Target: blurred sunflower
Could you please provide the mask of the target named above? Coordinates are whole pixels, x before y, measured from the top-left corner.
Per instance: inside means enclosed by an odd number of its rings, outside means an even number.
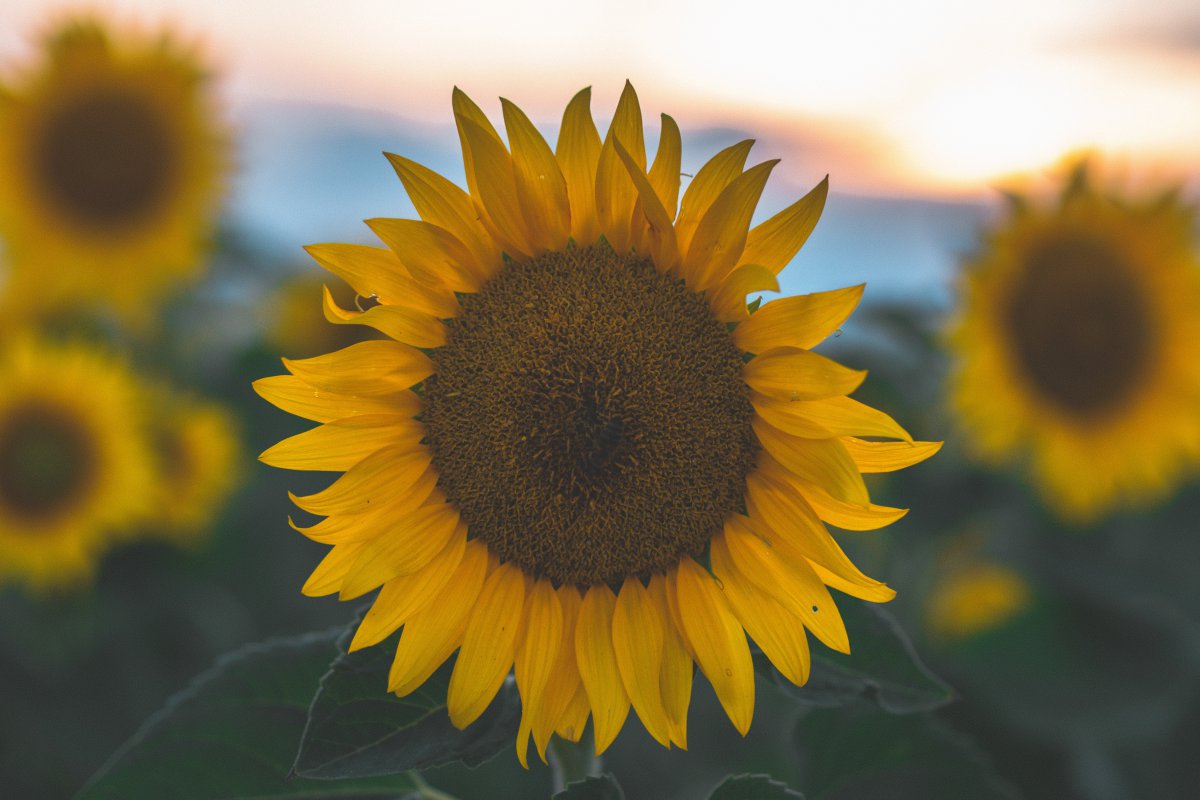
[[[926,624],[931,635],[942,640],[966,639],[999,627],[1029,606],[1032,596],[1032,588],[1019,573],[1001,563],[982,558],[977,558],[968,563],[958,564],[942,572],[927,601]]]
[[[239,440],[235,423],[230,414],[223,406],[186,396],[175,390],[160,385],[149,393],[150,443],[154,455],[159,489],[150,517],[151,527],[179,544],[190,545],[197,543],[223,505],[238,476]]]
[[[854,567],[821,521],[857,529],[880,528],[905,512],[870,504],[862,473],[902,468],[933,454],[938,444],[915,443],[890,417],[848,398],[865,376],[810,351],[849,316],[863,287],[775,300],[748,315],[746,293],[778,288],[776,276],[805,242],[823,207],[827,183],[751,230],[750,219],[774,161],[743,170],[752,141],[726,147],[696,173],[676,213],[680,173],[680,130],[665,114],[656,158],[647,171],[641,110],[628,84],[603,140],[590,117],[588,89],[568,104],[554,152],[518,107],[502,100],[509,148],[476,104],[456,90],[453,101],[470,192],[406,158],[388,156],[423,219],[367,222],[389,248],[334,244],[309,247],[316,260],[378,303],[362,312],[342,310],[325,296],[330,321],[370,325],[391,337],[285,365],[292,374],[257,381],[258,393],[285,410],[324,424],[269,448],[261,460],[281,468],[347,471],[326,490],[294,500],[301,509],[326,518],[300,532],[333,548],[304,586],[304,593],[355,598],[382,586],[351,647],[368,647],[403,626],[388,688],[401,695],[413,691],[458,649],[448,693],[449,717],[460,728],[479,717],[513,667],[524,710],[516,748],[524,764],[530,735],[542,757],[553,733],[578,742],[590,714],[598,753],[611,744],[632,707],[656,741],[684,746],[694,661],[706,675],[737,731],[747,732],[754,707],[754,677],[747,632],[788,679],[803,684],[810,668],[805,628],[833,649],[848,650],[847,633],[827,586],[871,601],[887,601],[895,592]]]
[[[98,556],[116,534],[144,514],[153,488],[149,458],[140,424],[141,410],[138,382],[123,364],[80,345],[58,346],[16,337],[0,349],[0,580],[17,579],[36,589],[76,586],[89,578]]]
[[[951,345],[959,362],[950,397],[977,452],[995,464],[1029,456],[1032,477],[1048,504],[1070,521],[1090,522],[1118,504],[1150,501],[1167,493],[1200,453],[1200,364],[1193,349],[1200,338],[1200,268],[1191,246],[1192,210],[1181,203],[1173,190],[1139,201],[1094,187],[1086,162],[1073,168],[1056,200],[1045,205],[1015,194],[1007,218],[989,234],[985,248],[966,266],[961,316],[951,334]]]
[[[198,270],[203,242],[210,232],[228,161],[226,135],[216,119],[203,66],[166,31],[152,38],[130,34],[111,35],[97,19],[70,19],[51,30],[44,40],[44,60],[0,87],[0,175],[0,236],[6,239],[11,263],[6,307],[24,312],[66,302],[106,299],[130,319],[144,320],[151,309],[145,301]]]

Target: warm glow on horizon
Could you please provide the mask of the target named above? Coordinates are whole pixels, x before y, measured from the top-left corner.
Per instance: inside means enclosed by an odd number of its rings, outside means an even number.
[[[661,109],[671,112],[684,128],[764,129],[773,148],[838,173],[838,185],[862,193],[971,194],[1010,174],[1037,171],[1082,148],[1177,166],[1181,178],[1196,179],[1200,156],[1200,52],[1162,35],[1188,6],[1118,0],[1099,6],[1087,0],[963,4],[917,0],[905,4],[860,0],[835,6],[778,2],[746,7],[708,0],[619,0],[601,5],[532,0],[512,6],[457,0],[403,6],[378,0],[338,5],[277,0],[242,5],[234,15],[213,4],[175,0],[129,0],[92,4],[149,25],[169,20],[205,44],[223,67],[227,93],[236,107],[277,100],[331,103],[370,108],[421,122],[446,122],[450,87],[459,84],[489,110],[500,93],[520,103],[540,125],[553,128],[565,100],[582,85],[593,85],[596,116],[612,105],[625,78],[635,81],[652,128]],[[58,4],[19,0],[6,11],[6,32],[0,35],[0,61],[12,62]],[[1135,20],[1158,22],[1159,38],[1125,29]]]

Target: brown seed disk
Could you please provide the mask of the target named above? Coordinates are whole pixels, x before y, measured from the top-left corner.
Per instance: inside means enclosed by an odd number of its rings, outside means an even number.
[[[664,571],[686,554],[700,554],[728,514],[742,509],[746,476],[754,465],[758,444],[750,425],[754,413],[741,375],[742,355],[703,299],[641,257],[618,255],[604,244],[547,254],[525,264],[510,263],[478,294],[462,297],[463,313],[449,323],[448,343],[433,354],[437,374],[426,381],[424,421],[442,491],[460,511],[471,535],[482,539],[502,560],[515,562],[529,574],[584,586]]]
[[[1134,265],[1127,263],[1111,244],[1083,233],[1043,241],[1029,253],[1023,272],[1008,298],[1006,320],[1015,356],[1028,380],[1045,399],[1075,417],[1102,418],[1120,409],[1141,383],[1154,357],[1158,332],[1143,287],[1133,276]]]
[[[146,221],[164,201],[176,181],[180,152],[161,111],[150,106],[145,99],[115,90],[97,92],[73,99],[54,112],[45,122],[33,154],[33,167],[39,186],[49,199],[83,226],[104,229],[131,227]]]
[[[97,477],[97,455],[91,433],[68,413],[40,405],[30,405],[11,409],[0,423],[0,504],[4,514],[33,521],[43,521],[67,512],[89,489]]]

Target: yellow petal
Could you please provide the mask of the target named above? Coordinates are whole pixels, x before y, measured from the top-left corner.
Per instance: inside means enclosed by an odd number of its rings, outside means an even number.
[[[668,573],[668,592],[674,591],[688,640],[695,652],[697,662],[710,683],[733,725],[744,737],[752,721],[755,694],[753,666],[744,631],[731,610],[718,584],[706,570],[688,556]]]
[[[494,270],[477,263],[465,245],[446,229],[421,220],[386,218],[366,219],[368,226],[396,255],[417,281],[433,287],[443,287],[454,292],[477,292],[484,276]]]
[[[562,725],[577,694],[583,697],[582,712],[576,711],[576,716],[582,713],[579,730],[586,721],[589,711],[575,656],[575,631],[582,600],[578,590],[572,585],[563,585],[557,591],[563,621],[561,642],[557,650],[558,657],[545,687],[543,699],[532,720],[532,731],[536,748],[542,760],[546,761],[546,750],[552,734]],[[568,722],[572,729],[574,734],[574,723]]]
[[[293,529],[314,541],[326,544],[339,544],[375,538],[386,534],[397,521],[428,502],[431,506],[445,501],[435,489],[438,477],[435,470],[429,469],[419,477],[412,486],[367,512],[355,514],[339,514],[325,518],[315,525],[305,528],[297,526],[289,517],[289,524]]]
[[[470,120],[499,144],[503,145],[501,138],[485,114],[464,92],[455,87],[452,93],[452,107],[459,135],[467,182],[470,195],[477,200],[480,196],[475,172],[473,152],[469,146],[463,128],[462,119]]]
[[[802,496],[824,522],[839,528],[858,531],[873,530],[884,527],[900,519],[907,513],[907,509],[895,508],[871,504],[865,507],[838,500],[817,485],[801,479],[779,466],[778,473],[781,477],[778,482],[782,483]],[[761,471],[770,461],[760,455],[759,467]]]
[[[676,226],[677,235],[680,251],[684,253],[688,252],[692,238],[699,224],[711,205],[724,189],[741,174],[747,157],[753,144],[753,140],[744,140],[719,152],[699,169],[684,193],[681,203]]]
[[[661,271],[672,271],[677,267],[678,255],[672,221],[646,177],[621,142],[617,141],[613,144],[618,156],[626,169],[629,177],[633,183],[650,231],[650,254],[657,268]]]
[[[822,574],[823,582],[851,595],[878,602],[886,602],[894,597],[895,592],[884,584],[863,574],[846,555],[802,496],[769,479],[770,471],[761,469],[747,478],[745,499],[749,516],[755,529],[771,544],[778,556],[791,565],[807,563],[821,567],[832,579]]]
[[[612,634],[612,620],[617,598],[606,585],[598,585],[589,587],[583,600],[577,625],[575,644],[577,664],[593,715],[596,753],[600,754],[609,746],[623,725],[629,711],[630,701],[624,687],[615,655]]]
[[[362,513],[387,503],[408,492],[431,466],[432,452],[422,444],[415,447],[402,445],[383,448],[365,457],[325,489],[307,496],[291,496],[294,503],[306,511],[321,516]]]
[[[595,203],[596,199],[595,184],[601,141],[590,112],[590,86],[576,94],[565,109],[556,147],[556,157],[566,182],[571,211],[571,235],[580,246],[595,244],[600,232]]]
[[[751,219],[768,177],[778,160],[773,160],[757,165],[738,177],[722,190],[705,213],[696,229],[683,258],[682,272],[689,284],[697,290],[706,290],[719,285],[734,267],[742,255]]]
[[[779,347],[792,347],[806,349],[814,347],[839,328],[856,308],[862,296],[864,284],[843,289],[779,298],[765,304],[736,328],[733,335],[735,344],[745,352],[760,353]]]
[[[912,443],[912,437],[887,414],[848,397],[838,396],[812,401],[795,401],[777,400],[752,393],[751,401],[759,416],[770,425],[792,435],[807,438],[828,438],[836,436],[877,436],[901,439]]]
[[[365,545],[365,541],[336,545],[330,550],[315,569],[301,589],[302,594],[311,597],[325,596],[337,592]]]
[[[841,652],[849,652],[848,638],[839,612],[826,587],[807,564],[787,564],[775,555],[771,548],[746,525],[746,518],[732,514],[721,535],[734,563],[741,574],[779,602],[791,613],[800,619],[826,645]]]
[[[442,319],[456,317],[461,309],[452,291],[444,286],[426,284],[415,279],[392,250],[354,244],[319,244],[307,246],[305,250],[323,267],[344,280],[360,295],[367,297],[376,296],[381,302],[392,305],[404,305]]]
[[[417,445],[424,437],[424,427],[409,417],[371,414],[351,417],[330,422],[282,441],[262,453],[258,459],[271,466],[299,470],[346,471],[369,455],[384,447],[392,445]]]
[[[615,137],[624,145],[640,169],[644,172],[646,168],[646,159],[642,115],[638,98],[631,82],[627,80],[618,101],[606,139]]]
[[[668,746],[670,724],[663,705],[660,681],[661,677],[665,622],[652,597],[637,577],[626,579],[620,591],[613,614],[612,631],[613,648],[620,674],[628,696],[648,732],[663,746]]]
[[[637,191],[615,148],[615,140],[610,133],[601,147],[597,167],[595,202],[601,233],[617,253],[626,253],[632,246],[632,220],[637,197]]]
[[[395,631],[413,615],[431,602],[432,598],[441,592],[462,563],[467,544],[466,529],[462,526],[446,546],[422,569],[412,574],[397,577],[385,583],[358,627],[348,649],[352,652],[378,643]]]
[[[751,388],[768,397],[785,400],[813,400],[851,393],[858,388],[866,377],[866,372],[851,369],[811,351],[791,348],[778,348],[757,356],[743,366],[743,379]]]
[[[860,471],[864,473],[874,473],[895,471],[918,463],[930,457],[942,448],[942,442],[873,442],[848,436],[842,438],[842,442]]]
[[[509,254],[515,258],[523,258],[535,254],[535,249],[531,240],[531,232],[522,211],[512,159],[502,142],[494,138],[472,120],[461,117],[458,121],[466,147],[470,149],[479,201]]]
[[[778,274],[794,258],[813,230],[823,210],[828,192],[828,176],[812,190],[797,202],[752,229],[749,233],[742,256],[742,263],[753,263],[765,266]]]
[[[515,652],[514,674],[522,703],[522,725],[532,733],[534,719],[544,715],[543,708],[546,701],[546,689],[558,661],[560,648],[563,644],[563,611],[556,591],[549,580],[543,578],[534,584],[525,602],[523,634]],[[517,749],[519,760],[527,768],[527,740],[518,736]]]
[[[495,696],[514,662],[515,644],[520,630],[528,580],[521,569],[511,564],[502,564],[485,582],[466,628],[461,648],[452,673],[447,698],[447,705],[451,721],[458,728],[464,728],[480,716]]]
[[[674,119],[665,114],[661,114],[661,132],[656,155],[648,175],[649,182],[653,188],[661,204],[666,210],[670,218],[674,220],[678,205],[681,170],[681,138],[679,129]]]
[[[711,558],[714,574],[721,583],[724,593],[740,623],[780,673],[798,686],[807,682],[810,666],[810,655],[802,621],[771,595],[760,589],[738,570],[721,533],[711,540]]]
[[[555,730],[555,733],[565,740],[578,743],[582,737],[590,711],[589,701],[581,682]]]
[[[570,208],[565,180],[549,146],[527,117],[517,106],[502,98],[503,112],[511,149],[518,196],[533,244],[540,251],[562,251],[570,235]]]
[[[411,574],[423,568],[448,545],[459,526],[459,515],[451,505],[440,504],[431,506],[425,506],[398,520],[387,534],[368,541],[343,583],[340,598],[344,600],[352,599],[376,588],[398,576]]]
[[[418,611],[413,613],[405,623],[397,648],[397,652],[389,673],[389,690],[401,696],[407,695],[424,683],[433,673],[461,644],[470,614],[476,603],[483,585],[488,563],[487,547],[476,539],[468,543],[461,562],[446,586]]]
[[[340,350],[311,358],[298,360],[282,359],[284,366],[294,375],[316,389],[338,394],[372,396],[391,395],[415,385],[433,373],[433,364],[425,354],[404,344],[383,340],[371,340],[356,343]]]
[[[784,433],[755,418],[752,422],[753,429],[764,449],[786,469],[802,479],[820,486],[833,496],[845,502],[866,506],[869,502],[869,496],[859,471],[839,439],[804,439]]]
[[[328,287],[323,287],[323,310],[326,321],[335,324],[357,324],[369,326],[399,342],[420,348],[438,348],[446,343],[446,328],[441,321],[427,314],[403,306],[375,305],[362,312],[342,309],[334,299]]]
[[[722,281],[716,292],[711,294],[710,304],[717,318],[723,322],[740,322],[748,317],[746,298],[749,293],[765,291],[779,292],[779,285],[775,274],[760,265],[748,264],[737,268]]]
[[[342,418],[364,414],[382,414],[412,416],[420,412],[422,405],[420,397],[411,391],[403,390],[387,395],[359,396],[333,393],[317,389],[294,375],[280,375],[259,379],[252,384],[255,391],[266,400],[282,410],[303,418],[318,422],[327,422]]]
[[[665,575],[656,574],[651,577],[649,590],[664,625],[663,654],[660,687],[664,709],[668,717],[670,741],[682,749],[687,749],[687,716],[694,673],[694,663],[683,640],[682,635],[671,611]]]
[[[422,219],[448,231],[473,253],[477,263],[485,268],[485,272],[478,277],[486,281],[501,265],[500,253],[479,220],[475,207],[470,195],[438,173],[399,155],[385,153],[403,184],[409,196]]]

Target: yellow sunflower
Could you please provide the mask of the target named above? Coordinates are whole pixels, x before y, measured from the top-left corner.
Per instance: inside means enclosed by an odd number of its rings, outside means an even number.
[[[1171,190],[1145,199],[1126,198],[1094,186],[1085,162],[1071,171],[1059,196],[1047,204],[1016,194],[1007,217],[989,235],[983,250],[969,263],[964,277],[962,310],[950,342],[959,362],[950,395],[972,444],[982,457],[998,464],[1027,457],[1032,477],[1049,505],[1072,522],[1089,522],[1118,504],[1153,500],[1167,493],[1200,455],[1200,365],[1194,350],[1200,338],[1200,268],[1191,246],[1192,211]]]
[[[113,537],[145,513],[152,488],[152,474],[140,421],[141,409],[138,382],[123,364],[83,346],[59,346],[17,337],[0,348],[0,580],[19,580],[36,589],[67,587],[87,581],[98,557]]]
[[[150,444],[155,456],[158,490],[150,518],[151,527],[177,543],[191,545],[198,543],[223,505],[238,476],[239,441],[236,426],[230,414],[223,406],[188,396],[160,385],[150,393],[148,413],[151,420]]]
[[[350,312],[325,299],[331,322],[369,324],[390,337],[286,364],[291,374],[257,381],[258,393],[287,411],[323,424],[270,448],[260,458],[275,467],[346,472],[322,492],[293,499],[301,509],[326,518],[300,532],[333,548],[304,585],[304,593],[350,599],[380,589],[351,646],[369,647],[403,626],[388,688],[404,696],[458,650],[448,692],[449,718],[462,728],[482,714],[511,669],[524,704],[517,751],[524,764],[530,735],[542,757],[553,733],[577,742],[590,715],[598,753],[613,741],[632,707],[655,740],[684,747],[694,662],[707,677],[737,730],[747,732],[754,708],[754,678],[747,632],[788,679],[803,684],[810,668],[805,628],[830,647],[847,651],[847,635],[827,586],[872,601],[889,601],[894,591],[854,568],[823,523],[858,529],[881,528],[905,512],[871,504],[861,473],[901,468],[933,454],[937,444],[916,443],[887,415],[847,398],[865,377],[810,350],[843,323],[860,298],[862,287],[779,299],[748,315],[747,292],[778,288],[776,276],[802,246],[823,207],[827,183],[751,230],[751,217],[774,160],[743,170],[751,141],[728,146],[698,171],[680,201],[680,130],[665,114],[657,154],[647,170],[640,104],[627,84],[603,140],[592,122],[588,89],[568,104],[555,151],[514,104],[502,100],[508,146],[478,107],[458,90],[453,97],[469,191],[406,158],[388,155],[422,219],[377,219],[367,222],[388,248],[326,243],[308,251],[375,305]]]
[[[0,237],[6,240],[11,265],[5,305],[10,309],[36,310],[71,301],[106,299],[130,319],[144,319],[150,310],[145,301],[198,270],[202,247],[210,232],[227,165],[227,137],[216,118],[206,73],[194,54],[165,32],[152,37],[128,32],[111,36],[99,20],[83,19],[64,22],[46,35],[43,60],[0,85],[0,220]]]

